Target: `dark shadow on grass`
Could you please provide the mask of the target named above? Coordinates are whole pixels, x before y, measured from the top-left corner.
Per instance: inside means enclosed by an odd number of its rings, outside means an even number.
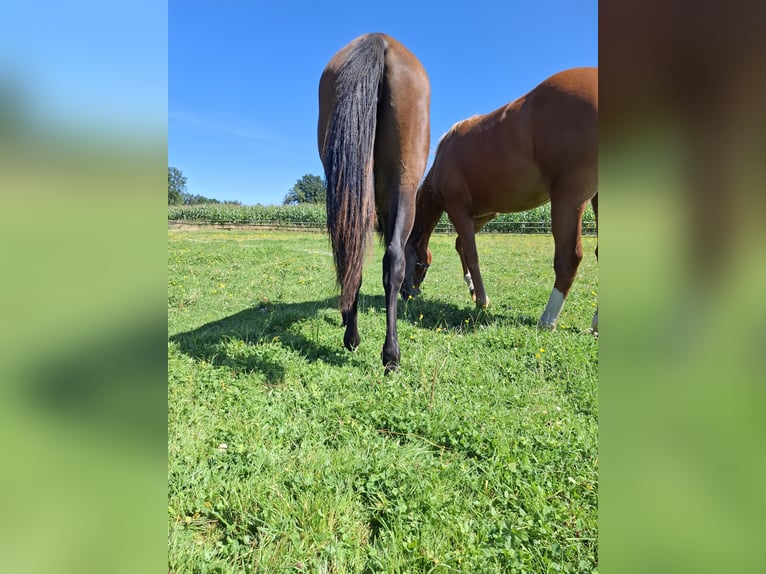
[[[491,306],[487,309],[478,309],[469,300],[463,306],[431,300],[420,296],[413,299],[399,304],[402,310],[399,316],[413,324],[426,329],[434,329],[438,327],[445,329],[465,329],[467,320],[470,326],[494,324],[500,322],[531,327],[537,327],[538,318],[526,314],[515,312],[508,306],[495,307]]]
[[[336,366],[347,365],[355,356],[345,350],[342,343],[341,317],[337,305],[337,296],[321,300],[295,303],[265,302],[227,317],[201,326],[193,330],[171,336],[170,341],[177,344],[183,353],[197,360],[204,360],[214,365],[231,368],[235,372],[260,373],[269,384],[278,384],[284,381],[285,369],[280,357],[260,346],[274,342],[301,355],[308,362],[319,361]],[[504,313],[476,309],[469,304],[461,307],[450,303],[418,298],[408,301],[398,301],[398,319],[426,329],[465,329],[467,325],[486,325],[509,320],[531,326],[536,324],[536,319],[518,314],[511,317]],[[295,328],[298,323],[321,315],[326,322],[338,327],[337,345],[327,346],[305,335]],[[386,312],[383,295],[369,296],[361,295],[359,305],[359,314]],[[362,344],[383,345],[384,332],[367,333],[361,330]],[[244,342],[248,347],[247,352],[230,352],[231,343]]]
[[[293,328],[297,323],[319,315],[321,311],[337,309],[337,298],[328,298],[323,300],[297,303],[281,303],[265,302],[227,317],[201,326],[193,330],[171,336],[170,341],[177,344],[183,353],[195,359],[204,360],[214,365],[228,367],[237,372],[260,372],[269,384],[281,383],[284,379],[285,369],[279,357],[275,357],[257,346],[278,341],[281,345],[298,353],[308,361],[322,361],[336,366],[348,363],[349,355],[342,353],[342,338],[338,338],[339,346],[333,348],[320,344]],[[240,341],[251,347],[253,352],[242,354],[233,354],[226,351],[227,344]],[[340,328],[340,312],[335,323]]]
[[[168,330],[165,321],[155,316],[136,316],[132,321],[99,331],[73,337],[73,344],[58,343],[44,348],[32,363],[24,365],[19,374],[20,386],[12,391],[11,398],[19,399],[19,413],[25,407],[32,407],[32,414],[46,417],[48,423],[85,431],[85,445],[90,437],[109,438],[116,454],[123,445],[148,446],[152,454],[166,452],[167,414],[167,358],[161,346]]]

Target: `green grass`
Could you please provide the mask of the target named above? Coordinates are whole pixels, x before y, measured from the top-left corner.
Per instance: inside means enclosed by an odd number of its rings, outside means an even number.
[[[169,231],[168,294],[169,345],[169,450],[168,467],[169,569],[174,572],[466,572],[593,572],[597,565],[597,393],[598,341],[587,333],[596,300],[595,238],[584,238],[585,257],[555,333],[539,331],[533,326],[546,303],[553,281],[551,236],[479,235],[477,241],[491,306],[487,312],[475,310],[464,285],[452,236],[436,235],[431,242],[434,259],[420,298],[399,306],[399,333],[402,355],[400,371],[385,377],[380,359],[385,327],[380,245],[375,244],[366,266],[360,306],[361,347],[353,354],[343,348],[332,261],[326,236],[314,232]]]

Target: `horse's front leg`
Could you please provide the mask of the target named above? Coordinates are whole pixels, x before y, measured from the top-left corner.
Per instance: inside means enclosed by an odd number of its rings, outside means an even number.
[[[459,234],[455,242],[455,248],[460,258],[464,280],[468,288],[471,297],[473,301],[476,301],[475,288],[470,271],[469,270],[466,263],[461,241]]]
[[[460,257],[463,272],[464,280],[469,290],[472,300],[476,303],[476,292],[475,287],[471,273],[468,267],[463,249],[460,235],[457,236],[455,243],[455,248]],[[496,213],[491,213],[473,220],[474,234],[479,232],[485,224],[496,216]]]
[[[457,217],[453,219],[451,214],[449,215],[458,234],[460,243],[462,247],[462,255],[469,279],[473,285],[473,299],[478,307],[483,308],[488,307],[490,301],[486,293],[481,275],[475,239],[475,229],[473,220],[469,217]]]

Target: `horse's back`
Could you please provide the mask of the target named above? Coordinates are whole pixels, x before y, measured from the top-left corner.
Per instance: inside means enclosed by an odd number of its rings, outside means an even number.
[[[437,195],[443,195],[441,202],[463,202],[476,216],[493,211],[507,212],[530,209],[548,201],[554,183],[565,178],[578,181],[577,195],[589,196],[595,193],[598,147],[598,68],[573,68],[554,74],[517,99],[489,113],[465,119],[455,124],[443,137],[439,143],[432,173]]]
[[[570,97],[578,97],[587,102],[597,110],[598,108],[598,68],[594,67],[580,67],[564,70],[551,76],[539,84],[534,91],[547,87],[555,90]]]

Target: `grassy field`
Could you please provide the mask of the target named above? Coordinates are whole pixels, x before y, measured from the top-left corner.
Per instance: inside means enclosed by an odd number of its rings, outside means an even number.
[[[173,572],[309,572],[317,573],[494,572],[594,572],[597,568],[597,389],[598,341],[587,332],[597,299],[595,238],[584,238],[585,257],[555,333],[540,332],[534,326],[552,288],[552,237],[540,235],[479,235],[477,241],[491,306],[485,313],[474,309],[464,284],[452,236],[434,236],[431,243],[434,259],[420,298],[400,305],[399,334],[402,353],[401,370],[385,377],[380,359],[385,327],[380,245],[376,242],[367,262],[360,304],[361,347],[353,354],[343,348],[332,261],[326,236],[315,232],[169,231],[168,270],[168,467],[169,569]]]

